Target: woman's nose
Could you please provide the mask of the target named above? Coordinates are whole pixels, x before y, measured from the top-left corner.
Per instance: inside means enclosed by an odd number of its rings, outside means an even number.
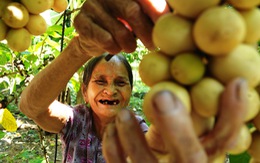
[[[116,93],[116,89],[114,85],[112,83],[111,85],[107,85],[104,89],[103,92],[108,95],[112,95]]]

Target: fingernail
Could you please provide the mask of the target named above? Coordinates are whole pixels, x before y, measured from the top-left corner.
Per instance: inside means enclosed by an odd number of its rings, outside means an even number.
[[[175,95],[168,91],[160,91],[154,96],[153,101],[154,108],[158,113],[162,113],[164,114],[179,108],[180,106],[180,102],[178,98]]]
[[[246,98],[248,89],[248,85],[246,80],[242,78],[239,78],[237,82],[236,93],[238,100],[242,100],[242,99]]]
[[[120,121],[118,122],[122,122],[129,121],[131,119],[131,115],[129,114],[131,114],[129,110],[125,109],[122,109],[119,113],[117,119]]]

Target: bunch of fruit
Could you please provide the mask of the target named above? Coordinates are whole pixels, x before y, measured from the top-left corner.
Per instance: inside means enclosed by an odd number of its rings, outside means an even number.
[[[41,13],[49,9],[52,9],[57,12],[62,12],[67,8],[68,4],[68,0],[23,0],[19,1],[11,0],[0,0],[0,41],[6,39],[8,47],[14,51],[20,52],[25,50],[29,47],[31,43],[32,35],[36,36],[41,35],[46,32],[47,26],[45,19],[41,15]]]
[[[227,0],[224,2],[220,0],[168,0],[169,5],[173,8],[173,12],[163,15],[156,21],[152,35],[154,44],[158,47],[158,51],[152,51],[143,57],[139,66],[139,73],[142,80],[146,85],[150,86],[149,92],[145,95],[143,106],[144,112],[149,121],[153,121],[151,114],[151,97],[157,92],[161,90],[168,90],[174,93],[183,103],[191,116],[197,136],[200,137],[209,131],[213,129],[218,112],[219,97],[228,82],[235,77],[242,77],[246,79],[248,83],[248,89],[247,96],[248,100],[247,113],[244,121],[244,125],[241,129],[238,142],[234,149],[226,152],[236,155],[246,151],[252,156],[252,160],[260,161],[260,101],[259,97],[260,91],[260,55],[257,49],[260,38],[260,9],[256,6],[260,6],[260,0]],[[253,128],[248,127],[248,123],[253,124]]]

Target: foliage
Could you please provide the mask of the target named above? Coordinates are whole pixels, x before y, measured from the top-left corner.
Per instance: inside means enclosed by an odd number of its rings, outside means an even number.
[[[230,163],[248,163],[250,159],[250,155],[246,152],[245,152],[243,153],[242,153],[238,155],[231,155],[229,156],[230,160]]]

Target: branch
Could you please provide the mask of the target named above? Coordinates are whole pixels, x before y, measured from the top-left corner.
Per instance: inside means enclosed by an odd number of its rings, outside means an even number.
[[[19,71],[15,71],[17,72],[5,73],[1,75],[0,74],[0,78],[2,78],[8,76],[15,75],[21,73]]]
[[[44,144],[44,137],[42,133],[42,129],[37,125],[38,129],[38,131],[40,142],[42,148],[46,163],[49,163],[48,158],[47,150]]]

